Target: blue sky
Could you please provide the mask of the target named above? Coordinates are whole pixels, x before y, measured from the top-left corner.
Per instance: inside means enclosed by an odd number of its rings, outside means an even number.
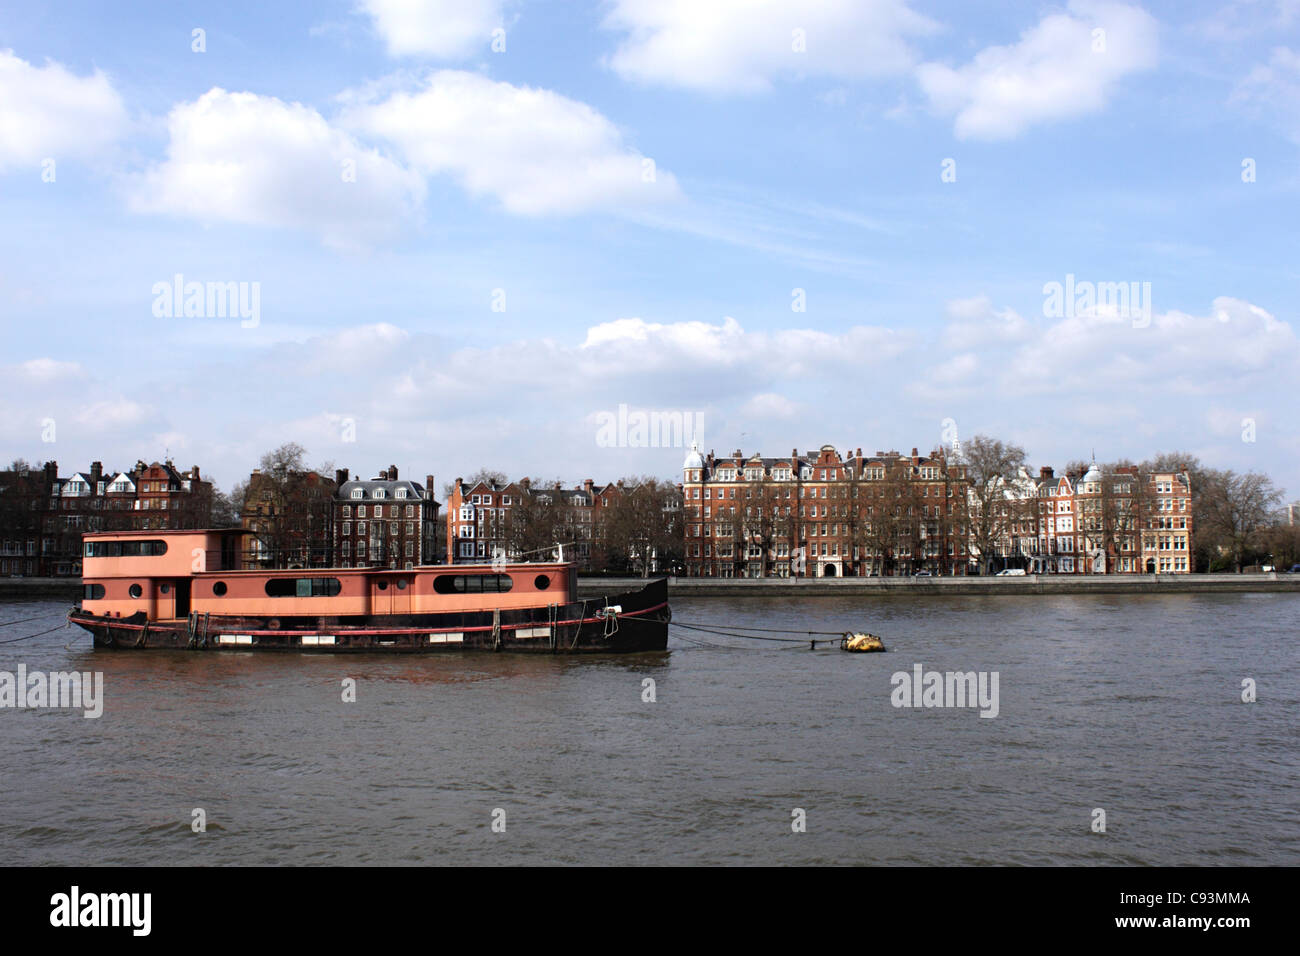
[[[408,474],[467,475],[480,467],[569,480],[678,472],[682,449],[602,446],[594,440],[602,411],[676,409],[701,417],[704,447],[779,455],[796,447],[933,448],[948,417],[961,437],[988,433],[1024,444],[1034,465],[1187,449],[1220,467],[1266,470],[1293,495],[1300,491],[1296,227],[1300,164],[1300,2],[999,4],[994,11],[918,0],[573,3],[367,0],[319,4],[14,5],[0,13],[0,309],[4,325],[0,441],[5,458],[58,459],[65,474],[97,458],[115,468],[168,453],[182,466],[198,463],[228,487],[266,450],[290,439],[356,473],[395,463]],[[159,317],[153,288],[180,273],[186,282],[258,284],[257,326],[226,316]],[[1150,283],[1150,314],[1084,305],[1073,315],[1045,315],[1045,284]]]

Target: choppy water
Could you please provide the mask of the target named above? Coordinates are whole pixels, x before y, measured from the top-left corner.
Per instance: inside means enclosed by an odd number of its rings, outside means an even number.
[[[0,710],[0,857],[8,864],[546,863],[1281,864],[1300,864],[1298,697],[1300,693],[1300,599],[1283,595],[674,600],[677,620],[812,629],[868,628],[885,636],[890,654],[858,655],[768,645],[742,651],[695,646],[673,637],[669,654],[603,660],[493,656],[360,658],[169,652],[94,652],[76,628],[0,647],[0,670],[99,670],[105,675],[105,714],[95,721],[69,711]],[[999,672],[1000,715],[983,720],[975,710],[895,709],[889,675],[920,662],[927,668]],[[61,621],[63,601],[0,604],[0,641],[34,632]],[[207,833],[191,832],[191,812],[201,806],[207,813]],[[1096,807],[1108,813],[1105,835],[1089,832]],[[1241,702],[1241,680],[1258,683],[1258,702]],[[357,702],[341,701],[344,677],[357,679]],[[795,807],[807,811],[807,833],[791,832]],[[655,680],[657,702],[642,702],[645,677]],[[495,808],[505,810],[506,832],[490,830]]]

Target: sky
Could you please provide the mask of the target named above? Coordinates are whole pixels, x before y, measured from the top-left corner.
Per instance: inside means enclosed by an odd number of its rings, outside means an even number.
[[[774,456],[818,448],[921,451],[983,433],[1024,446],[1032,467],[1190,451],[1213,467],[1266,471],[1294,499],[1300,492],[1297,220],[1300,196],[1300,0],[1153,3],[881,0],[360,0],[310,3],[9,3],[0,14],[0,459],[58,460],[64,476],[100,459],[109,470],[168,457],[230,486],[283,441],[303,444],[311,462],[446,481],[489,467],[515,477],[606,482],[627,475],[681,476],[682,437],[608,427],[611,420],[680,412],[707,450]]]

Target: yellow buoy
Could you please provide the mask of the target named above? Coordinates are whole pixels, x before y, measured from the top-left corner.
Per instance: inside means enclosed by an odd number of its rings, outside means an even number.
[[[882,652],[886,650],[881,638],[875,635],[867,633],[846,633],[841,645],[842,649],[851,652]]]

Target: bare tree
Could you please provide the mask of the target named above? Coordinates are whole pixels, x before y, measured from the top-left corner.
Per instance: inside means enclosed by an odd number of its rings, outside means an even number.
[[[977,435],[963,444],[958,462],[965,466],[971,496],[970,523],[972,548],[979,557],[981,574],[991,571],[1000,542],[1009,537],[1017,519],[1005,496],[1006,483],[1025,462],[1025,450],[1019,446],[981,435]]]
[[[1261,543],[1275,513],[1283,502],[1284,494],[1267,476],[1256,472],[1241,474],[1228,470],[1221,472],[1210,472],[1202,480],[1205,484],[1201,491],[1203,514],[1209,532],[1218,536],[1224,551],[1240,574],[1248,552]]]
[[[229,493],[222,492],[214,486],[212,494],[211,525],[215,528],[224,528],[239,527],[248,490],[248,481],[240,481],[235,484]]]
[[[249,480],[243,496],[242,520],[246,527],[254,528],[261,547],[256,559],[273,567],[325,566],[330,563],[333,511],[332,502],[334,481],[305,466],[305,448],[295,442],[288,442],[264,454],[259,461],[259,469]]]
[[[521,495],[519,499],[507,512],[507,518],[503,531],[508,553],[523,560],[545,560],[558,543],[568,543],[571,531],[566,512],[568,507],[561,499],[561,493],[556,487],[560,482],[552,482],[550,487],[543,487],[534,482],[529,493]]]
[[[676,506],[677,489],[672,483],[651,477],[627,477],[621,484],[622,492],[602,516],[602,535],[607,547],[631,569],[645,577],[680,553],[682,536],[681,509]]]

